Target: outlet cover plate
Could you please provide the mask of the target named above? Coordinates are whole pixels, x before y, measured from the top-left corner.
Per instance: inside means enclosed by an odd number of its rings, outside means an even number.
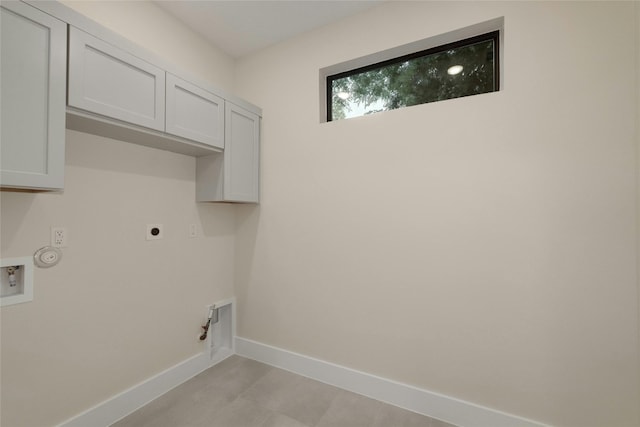
[[[51,238],[50,245],[57,248],[64,248],[68,246],[69,235],[68,230],[64,227],[51,227]]]

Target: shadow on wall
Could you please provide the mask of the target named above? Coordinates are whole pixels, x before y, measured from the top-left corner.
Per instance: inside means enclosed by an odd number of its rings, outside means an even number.
[[[66,166],[74,166],[91,169],[105,170],[114,172],[188,181],[195,181],[195,158],[190,156],[152,148],[112,139],[71,130],[67,130],[66,137]],[[115,149],[117,145],[125,149],[128,155],[122,155],[123,150]],[[181,162],[180,167],[176,167],[176,162]]]
[[[235,218],[237,205],[229,203],[196,203],[197,214],[202,228],[203,237],[235,236],[235,231],[233,227],[229,227],[229,223],[235,223]]]
[[[21,226],[23,219],[32,215],[30,212],[35,209],[42,210],[34,215],[43,217],[46,213],[43,204],[35,203],[37,195],[45,193],[10,190],[3,190],[0,193],[0,207],[2,208],[0,216],[0,233],[1,235],[0,256],[10,256],[6,253],[10,247],[16,247],[18,242],[14,241],[20,234]],[[63,197],[63,192],[47,192],[48,197],[59,198]]]
[[[236,205],[236,222],[235,269],[236,296],[240,302],[246,299],[248,291],[247,284],[250,283],[252,267],[254,261],[256,242],[259,224],[261,209],[260,205],[248,205]]]

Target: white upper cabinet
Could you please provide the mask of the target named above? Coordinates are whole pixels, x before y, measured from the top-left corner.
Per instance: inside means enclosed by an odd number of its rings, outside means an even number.
[[[200,202],[232,202],[259,203],[259,161],[260,117],[256,114],[227,101],[225,109],[225,153],[199,157],[196,160],[196,200]]]
[[[166,132],[178,136],[219,148],[224,148],[224,99],[209,92],[172,74],[166,73]]]
[[[0,186],[8,188],[41,189],[63,189],[64,175],[66,72],[66,24],[22,2],[3,1],[0,6],[0,42],[1,68],[0,73],[1,113],[0,120],[1,136],[0,155],[1,169]]]
[[[196,197],[198,201],[259,203],[259,174],[260,108],[197,79],[184,80],[185,75],[152,54],[56,2],[34,2],[30,4],[18,1],[1,0],[1,73],[1,136],[0,155],[2,188],[35,189],[63,189],[65,128],[175,152],[196,157]]]
[[[70,27],[69,40],[69,87],[68,106],[133,124],[160,131],[165,131],[165,71],[159,68],[74,27]]]

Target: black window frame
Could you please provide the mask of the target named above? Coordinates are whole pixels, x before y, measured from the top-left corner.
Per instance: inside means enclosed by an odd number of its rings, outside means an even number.
[[[418,58],[486,41],[493,41],[494,45],[494,90],[486,93],[496,92],[500,90],[500,30],[496,30],[490,32],[445,44],[393,58],[350,70],[326,76],[326,116],[327,122],[334,121],[332,116],[333,94],[333,81],[377,69]]]

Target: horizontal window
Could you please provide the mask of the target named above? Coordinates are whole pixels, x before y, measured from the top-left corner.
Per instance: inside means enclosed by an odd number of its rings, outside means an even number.
[[[347,71],[326,76],[327,100],[327,121],[343,119],[420,104],[497,91],[499,87],[499,65],[498,50],[499,30],[486,34],[454,42]]]

